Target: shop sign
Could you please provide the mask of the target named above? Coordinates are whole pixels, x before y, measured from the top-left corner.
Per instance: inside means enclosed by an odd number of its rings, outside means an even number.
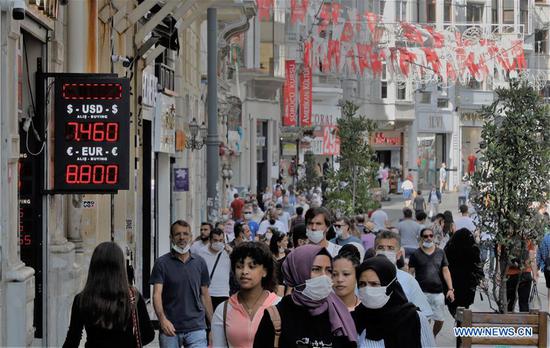
[[[142,105],[152,107],[156,105],[157,94],[157,90],[158,78],[152,73],[148,72],[145,70],[142,74]]]
[[[322,155],[326,156],[339,155],[340,151],[340,141],[336,133],[336,126],[323,126],[320,131],[315,131],[315,136],[314,140],[310,143],[311,147],[311,150],[314,155]]]
[[[175,192],[185,192],[189,191],[189,175],[188,168],[173,168],[174,185],[173,190]]]
[[[445,113],[439,114],[431,114],[420,114],[417,119],[419,132],[442,133],[452,133],[453,126],[452,125],[452,114]]]
[[[154,130],[154,151],[159,152],[174,154],[176,150],[176,112],[172,97],[169,97],[159,93],[157,97],[157,104],[155,109]]]
[[[375,132],[371,139],[371,143],[373,146],[377,146],[392,147],[390,146],[398,147],[402,146],[402,140],[400,132]]]
[[[312,126],[332,126],[337,124],[337,119],[340,118],[341,112],[340,107],[334,106],[314,104],[312,108],[312,114],[313,112],[312,121]]]
[[[184,131],[182,130],[176,130],[176,141],[175,148],[177,152],[179,152],[184,151],[187,139],[186,140],[186,135]]]
[[[266,141],[266,137],[264,136],[258,136],[256,139],[256,146],[259,147],[265,147]]]
[[[288,157],[297,155],[296,144],[292,143],[286,143],[284,144],[283,145],[283,156],[288,156]]]
[[[297,87],[296,78],[296,64],[295,60],[286,60],[286,78],[283,89],[284,95],[284,105],[283,126],[296,126],[296,109],[297,111],[296,102],[296,91]]]

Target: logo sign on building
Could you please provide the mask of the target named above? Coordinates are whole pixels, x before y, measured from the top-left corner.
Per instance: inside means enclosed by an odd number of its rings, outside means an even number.
[[[393,131],[386,131],[384,132],[375,132],[371,138],[370,144],[376,147],[400,147],[402,144],[401,133]]]
[[[189,191],[189,173],[188,168],[173,168],[174,182],[173,192],[185,192]]]
[[[300,126],[312,126],[312,67],[304,67],[302,72],[300,75]]]
[[[157,102],[155,109],[154,124],[154,151],[172,154],[176,153],[176,111],[173,98],[164,95],[164,94],[158,93]]]
[[[129,189],[129,136],[130,132],[129,95],[129,80],[125,78],[114,78],[98,77],[92,74],[82,77],[58,77],[55,82],[55,130],[54,191],[62,192],[97,193]]]
[[[284,86],[284,107],[283,126],[296,126],[296,109],[297,111],[296,102],[296,64],[295,60],[286,60],[286,80]]]

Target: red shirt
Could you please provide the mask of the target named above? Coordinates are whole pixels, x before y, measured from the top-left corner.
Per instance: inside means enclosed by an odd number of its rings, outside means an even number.
[[[231,206],[233,213],[233,220],[237,221],[242,219],[242,211],[244,207],[244,201],[239,198],[237,198],[232,201]]]
[[[475,171],[475,169],[476,161],[477,159],[475,155],[471,154],[473,155],[468,156],[468,172],[471,176]]]

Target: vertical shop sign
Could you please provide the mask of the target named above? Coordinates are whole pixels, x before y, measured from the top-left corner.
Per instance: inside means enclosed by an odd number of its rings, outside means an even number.
[[[312,126],[312,71],[311,67],[304,67],[300,76],[300,106],[301,110],[300,115],[300,126]]]
[[[296,126],[296,65],[295,60],[286,60],[286,79],[284,89],[284,109],[283,126]]]
[[[173,168],[174,174],[173,172],[174,178],[174,186],[173,188],[174,192],[185,192],[189,191],[189,177],[188,168]]]

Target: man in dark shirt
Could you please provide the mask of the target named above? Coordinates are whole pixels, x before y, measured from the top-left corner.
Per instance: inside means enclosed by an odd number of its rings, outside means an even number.
[[[450,272],[445,254],[441,249],[436,248],[434,241],[434,232],[428,228],[421,229],[420,235],[422,243],[420,247],[412,254],[409,260],[409,272],[414,275],[432,308],[434,323],[433,332],[435,337],[441,329],[444,323],[445,305],[445,296],[452,302],[454,301],[454,291]],[[444,279],[447,288],[446,295],[444,295],[445,288],[441,276],[441,274]]]
[[[417,191],[417,195],[415,198],[413,202],[413,207],[415,211],[415,216],[421,212],[427,211],[426,210],[427,205],[421,191],[419,190]]]
[[[192,241],[192,235],[189,224],[181,219],[171,225],[170,235],[171,239],[171,251],[157,259],[152,271],[150,282],[153,286],[153,303],[155,311],[159,320],[160,328],[159,340],[161,348],[176,347],[207,347],[205,313],[210,324],[213,312],[211,300],[208,289],[209,285],[209,273],[206,263],[200,256],[191,254],[190,249]]]

